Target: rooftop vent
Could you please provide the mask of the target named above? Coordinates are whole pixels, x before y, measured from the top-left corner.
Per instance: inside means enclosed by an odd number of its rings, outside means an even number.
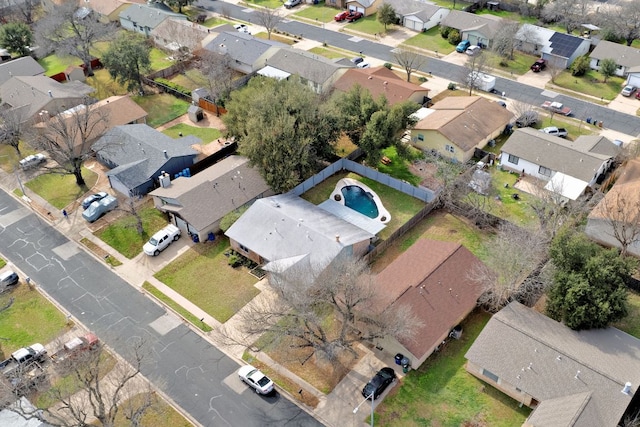
[[[623,389],[622,388],[621,392],[627,395],[630,395],[631,393],[631,389],[632,385],[630,382],[626,382]]]

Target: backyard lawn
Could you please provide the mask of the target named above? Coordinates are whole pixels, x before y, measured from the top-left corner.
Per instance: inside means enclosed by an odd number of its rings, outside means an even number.
[[[167,221],[163,214],[149,203],[145,206],[138,208],[141,216],[145,232],[142,236],[138,234],[135,227],[136,220],[133,216],[129,215],[122,217],[105,227],[93,233],[110,246],[126,257],[130,259],[134,257],[142,251],[142,247],[151,236],[166,225]]]
[[[128,93],[127,89],[112,79],[107,69],[94,70],[94,76],[87,78],[85,83],[93,87],[97,91],[92,95],[100,100],[105,99],[111,96],[120,95],[124,95]]]
[[[150,67],[151,71],[157,71],[162,69],[167,68],[172,65],[173,65],[174,61],[170,59],[166,52],[154,47],[150,52]]]
[[[589,70],[584,76],[578,77],[572,76],[570,71],[562,71],[555,79],[554,84],[560,87],[599,98],[601,97],[605,100],[612,100],[619,94],[623,86],[624,78],[615,76],[609,78],[606,83],[603,83],[604,78],[600,73],[594,70]]]
[[[175,139],[179,138],[180,135],[185,136],[192,135],[202,140],[202,144],[205,145],[221,137],[221,133],[218,129],[197,127],[192,126],[182,123],[180,123],[162,131],[165,134]]]
[[[86,191],[94,186],[98,178],[97,174],[83,166],[82,171],[82,175],[86,183],[86,188],[79,188],[73,175],[42,174],[27,182],[24,185],[35,193],[46,200],[55,207],[61,210],[82,196]]]
[[[408,164],[409,160],[402,159],[398,155],[395,147],[391,146],[383,150],[383,155],[392,161],[388,164],[379,163],[376,168],[381,172],[387,174],[397,179],[402,180],[416,186],[420,184],[421,178],[413,174],[409,171]],[[409,146],[409,150],[412,156],[419,158],[423,157],[422,152]]]
[[[455,50],[455,45],[452,45],[444,38],[440,34],[439,26],[432,28],[425,32],[419,33],[412,37],[406,40],[403,44],[433,51],[443,55],[447,55]]]
[[[170,80],[174,83],[178,84],[188,89],[193,90],[202,87],[207,87],[209,84],[207,79],[199,70],[194,68],[190,68],[183,73],[177,74],[171,77]]]
[[[464,370],[465,359],[464,355],[490,318],[487,313],[475,311],[463,323],[463,334],[461,340],[451,340],[440,352],[433,355],[416,371],[411,371],[402,381],[402,386],[393,388],[389,394],[376,410],[375,424],[381,426],[428,426],[453,427],[477,425],[497,427],[509,427],[520,426],[531,411],[526,407],[519,408],[518,402],[478,380]]]
[[[48,76],[54,75],[64,71],[68,66],[73,65],[78,65],[82,64],[82,60],[74,56],[61,56],[54,54],[52,54],[43,58],[42,58],[37,61],[45,70],[45,74]]]
[[[321,4],[317,5],[311,5],[294,13],[292,16],[305,18],[311,20],[316,20],[322,23],[325,23],[333,21],[335,15],[340,12],[340,9],[329,7],[328,7]]]
[[[223,236],[218,236],[214,243],[199,243],[157,273],[155,277],[176,291],[223,324],[260,292],[254,285],[258,280],[244,267],[233,268],[228,265],[228,257],[224,255],[230,248],[228,239]]]
[[[0,295],[0,307],[4,307],[8,302],[10,298],[14,298],[13,306],[2,312],[0,319],[0,331],[2,331],[2,337],[1,350],[5,357],[18,349],[38,342],[44,344],[53,340],[67,328],[67,319],[59,310],[37,291],[22,283],[12,291]]]
[[[628,304],[629,314],[622,320],[612,325],[613,326],[639,339],[640,339],[640,294],[633,291],[628,291]]]
[[[187,102],[165,93],[156,94],[141,96],[132,96],[132,99],[148,113],[147,124],[152,127],[156,127],[168,122],[186,113],[190,104]]]

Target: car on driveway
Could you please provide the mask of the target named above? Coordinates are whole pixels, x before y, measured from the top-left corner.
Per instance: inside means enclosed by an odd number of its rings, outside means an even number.
[[[357,65],[363,62],[364,60],[364,58],[362,57],[355,57],[350,60],[352,63]]]
[[[19,161],[20,167],[23,169],[28,169],[36,166],[42,163],[46,162],[46,157],[45,155],[41,153],[37,153],[37,154],[30,155]]]
[[[626,85],[621,92],[622,95],[626,97],[629,97],[635,93],[637,89],[635,86],[631,85]]]
[[[84,210],[85,210],[94,202],[95,202],[99,201],[108,196],[108,193],[104,192],[98,192],[87,197],[82,201],[81,205]]]
[[[462,40],[456,47],[456,51],[460,53],[464,53],[470,46],[470,41],[468,40]]]
[[[392,368],[386,367],[380,370],[375,375],[364,387],[362,391],[362,395],[366,398],[371,398],[372,393],[374,400],[378,398],[386,389],[388,386],[396,380],[396,376],[395,372]]]
[[[368,62],[362,61],[356,65],[358,69],[359,68],[363,69],[366,68],[370,68],[370,64]]]
[[[173,224],[169,224],[157,232],[150,238],[148,242],[143,245],[143,249],[144,253],[150,256],[157,256],[173,242],[178,240],[181,236],[181,232],[179,228]]]
[[[250,34],[250,32],[246,24],[235,24],[234,27],[238,32],[247,33],[245,34]]]
[[[546,67],[546,60],[539,58],[531,65],[530,69],[534,72],[539,72],[545,69]]]
[[[334,16],[334,20],[338,22],[339,22],[343,21],[347,19],[351,12],[348,10],[344,10],[346,11],[342,11]]]
[[[300,4],[301,2],[301,0],[286,0],[284,4],[284,7],[288,9]]]
[[[363,13],[356,11],[351,11],[351,12],[347,18],[346,17],[347,22],[351,23],[356,21],[363,17]]]
[[[475,56],[481,53],[481,47],[476,45],[472,46],[470,46],[470,47],[466,49],[465,53],[470,56]]]
[[[108,212],[117,208],[118,206],[118,200],[113,196],[109,195],[98,201],[94,201],[82,214],[83,218],[87,221],[91,223],[95,221]]]
[[[274,383],[265,375],[259,370],[251,365],[245,365],[238,370],[239,379],[253,388],[256,393],[264,395],[270,394],[274,389]]]

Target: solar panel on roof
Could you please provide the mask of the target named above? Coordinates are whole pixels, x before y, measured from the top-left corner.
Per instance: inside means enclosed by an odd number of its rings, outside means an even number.
[[[582,42],[582,39],[577,37],[566,34],[556,32],[550,39],[551,45],[551,53],[558,56],[567,58],[571,56]]]

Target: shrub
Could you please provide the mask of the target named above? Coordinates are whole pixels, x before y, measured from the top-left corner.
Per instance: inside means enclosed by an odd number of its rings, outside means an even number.
[[[583,76],[589,69],[589,65],[590,59],[586,54],[575,59],[570,68],[572,76]]]
[[[447,39],[452,28],[450,27],[445,26],[441,26],[440,29],[440,34],[442,38]]]
[[[452,82],[451,81],[448,85],[447,89],[450,90],[455,90],[457,89],[456,84],[457,83]]]
[[[462,41],[461,36],[458,30],[452,29],[451,30],[448,35],[447,39],[450,44],[455,45],[456,45]]]
[[[390,70],[392,69],[392,64],[387,62],[385,64],[384,62],[384,67]]]
[[[233,268],[235,268],[241,265],[242,262],[241,261],[240,257],[237,255],[233,254],[228,257],[228,265],[232,267]]]
[[[428,79],[427,78],[423,76],[419,76],[418,79],[419,82],[423,83],[428,81]]]
[[[187,96],[191,96],[191,90],[188,89],[180,85],[163,78],[157,78],[153,81],[160,84],[170,88],[182,94]]]

